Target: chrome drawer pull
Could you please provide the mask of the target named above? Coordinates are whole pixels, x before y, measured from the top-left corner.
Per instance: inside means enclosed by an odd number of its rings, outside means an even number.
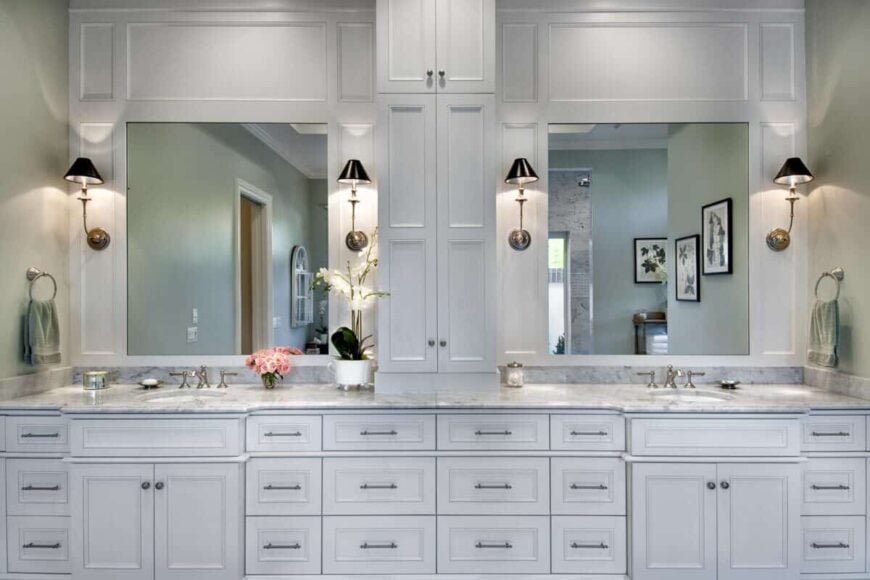
[[[486,543],[478,541],[475,545],[475,548],[482,549],[511,549],[513,548],[512,544],[508,542],[498,543]]]
[[[571,436],[599,436],[603,437],[608,435],[607,431],[600,430],[596,432],[587,432],[573,431],[573,429],[570,433]]]
[[[478,490],[491,489],[501,489],[508,490],[512,489],[512,485],[508,483],[500,484],[484,484],[478,483],[473,487]]]
[[[263,549],[269,550],[276,549],[291,549],[296,550],[301,549],[301,544],[297,543],[284,545],[278,544],[273,544],[270,542],[263,546]]]
[[[397,484],[393,483],[385,484],[373,484],[365,483],[360,485],[360,489],[366,490],[371,489],[396,489],[398,488]]]
[[[268,484],[262,488],[267,491],[278,490],[290,490],[297,491],[302,489],[301,485],[297,484],[289,485],[285,486]]]
[[[42,486],[26,485],[21,488],[22,491],[60,491],[60,485],[48,486]]]
[[[847,549],[850,547],[847,543],[840,542],[833,544],[822,544],[813,542],[810,546],[814,549]]]
[[[25,438],[59,438],[61,434],[56,432],[54,433],[31,433],[26,433],[20,434],[20,438],[24,439]]]
[[[511,430],[495,431],[488,431],[476,430],[474,434],[477,436],[495,436],[499,435],[504,436],[509,436],[513,434]]]
[[[569,546],[573,549],[602,549],[604,550],[609,549],[609,546],[603,542],[596,544],[581,544],[576,542],[572,542]]]
[[[360,549],[395,549],[399,546],[394,542],[378,544],[379,543],[371,544],[367,542],[363,542],[360,546]]]
[[[396,430],[382,431],[374,431],[364,430],[360,432],[360,436],[394,436],[399,434]]]
[[[60,543],[48,544],[40,544],[32,542],[23,545],[23,549],[60,549],[61,545]]]
[[[271,432],[271,431],[264,434],[265,437],[301,437],[302,435],[301,431],[289,432]]]
[[[822,486],[814,484],[810,486],[812,490],[833,490],[842,491],[851,490],[850,486],[841,484],[840,485]]]
[[[846,437],[850,436],[850,433],[841,431],[839,432],[818,432],[814,431],[810,433],[814,437]]]
[[[609,489],[607,485],[601,484],[597,484],[593,485],[589,484],[579,484],[573,483],[569,485],[571,490],[605,490]]]

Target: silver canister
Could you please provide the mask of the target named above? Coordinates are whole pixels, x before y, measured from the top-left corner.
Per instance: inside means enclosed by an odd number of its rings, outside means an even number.
[[[82,373],[82,383],[83,389],[88,391],[101,390],[109,388],[109,375],[108,371],[86,371]]]
[[[506,365],[506,386],[516,388],[523,387],[525,378],[524,373],[523,364],[516,362],[512,362]]]

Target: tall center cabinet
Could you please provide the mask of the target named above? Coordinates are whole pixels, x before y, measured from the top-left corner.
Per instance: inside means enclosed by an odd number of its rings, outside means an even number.
[[[378,308],[379,385],[425,383],[437,374],[441,383],[498,384],[495,355],[495,233],[497,168],[495,150],[495,0],[377,0],[377,29],[379,117],[377,122],[380,249],[380,285],[391,294]]]

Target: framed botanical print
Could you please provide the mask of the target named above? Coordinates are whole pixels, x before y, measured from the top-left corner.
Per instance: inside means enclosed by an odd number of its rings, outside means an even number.
[[[732,211],[732,198],[727,198],[702,207],[702,271],[704,275],[733,274],[732,258],[733,254]]]
[[[634,238],[634,281],[638,284],[654,284],[664,282],[666,275],[666,254],[667,238]]]
[[[700,238],[699,234],[685,237],[675,240],[676,270],[676,300],[685,301],[700,302],[700,257],[699,252]]]

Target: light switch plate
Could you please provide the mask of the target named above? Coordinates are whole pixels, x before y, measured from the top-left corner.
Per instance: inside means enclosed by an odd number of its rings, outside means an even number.
[[[194,343],[198,342],[198,327],[195,326],[187,328],[187,343]]]
[[[198,322],[198,308],[193,308],[192,311],[192,315],[191,320],[192,324],[197,324]]]

